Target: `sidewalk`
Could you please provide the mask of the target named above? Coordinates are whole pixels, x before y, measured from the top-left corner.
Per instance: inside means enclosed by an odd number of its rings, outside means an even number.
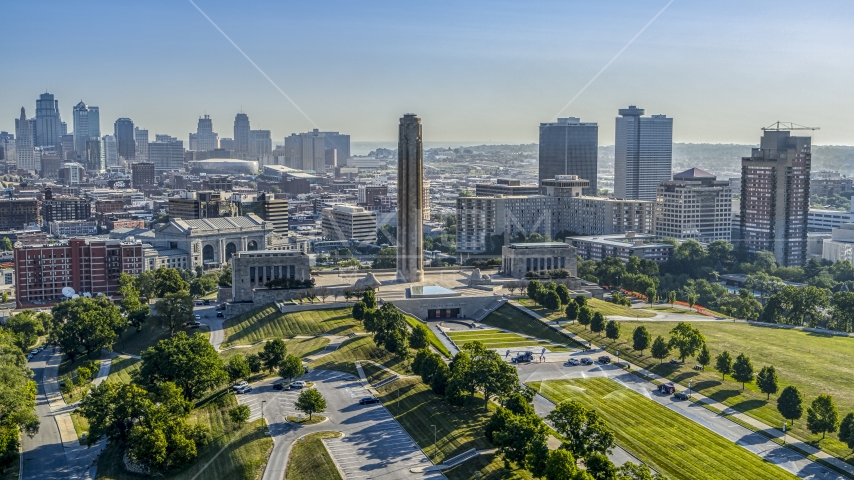
[[[748,425],[774,438],[782,440],[784,435],[782,431],[701,394],[692,392],[692,398],[699,404],[708,406],[720,412],[720,416],[736,418],[740,423]],[[787,435],[787,445],[827,462],[854,477],[854,467],[846,462],[806,443]],[[629,363],[630,370],[656,381],[673,383],[677,390],[688,390],[687,386],[676,383],[633,364]],[[548,323],[543,317],[512,300],[512,304],[533,318]],[[555,326],[581,344],[590,343],[577,335],[556,324]]]

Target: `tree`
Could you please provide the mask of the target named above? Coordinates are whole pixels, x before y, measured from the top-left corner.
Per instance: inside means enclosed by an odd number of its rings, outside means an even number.
[[[578,305],[580,309],[580,307],[586,306],[587,302],[587,298],[583,295],[577,295],[574,300]]]
[[[18,339],[18,344],[22,350],[26,351],[38,341],[38,336],[44,333],[44,327],[42,323],[36,316],[34,312],[30,310],[26,310],[10,317],[6,322],[5,327],[10,331],[16,334]]]
[[[571,299],[570,296],[570,292],[566,285],[560,284],[556,286],[555,292],[558,294],[561,304],[564,305],[569,303]]]
[[[421,324],[416,324],[412,329],[409,340],[409,344],[411,348],[418,349],[425,348],[428,344],[429,332],[426,326]]]
[[[838,331],[847,332],[851,333],[854,329],[854,292],[836,292],[833,296],[831,313],[831,317],[829,322],[828,327]]]
[[[697,303],[698,297],[695,293],[689,293],[687,297],[689,308],[693,308],[696,303]]]
[[[142,352],[142,362],[137,374],[137,381],[143,386],[151,386],[167,381],[175,383],[181,389],[186,399],[196,399],[213,387],[220,385],[228,380],[228,375],[223,366],[221,358],[204,336],[198,335],[189,338],[185,332],[178,332],[174,337],[160,341]]]
[[[605,329],[606,336],[608,339],[615,340],[619,339],[620,335],[620,325],[616,320],[611,320],[607,322]]]
[[[553,290],[548,290],[543,297],[543,306],[548,309],[554,311],[561,309],[561,303],[559,295]]]
[[[300,394],[295,404],[296,409],[304,413],[308,413],[311,420],[313,413],[321,413],[325,411],[327,405],[325,400],[318,390],[312,388],[310,389],[304,389]]]
[[[365,314],[367,310],[365,303],[360,301],[353,304],[352,313],[353,318],[360,322],[364,320]]]
[[[8,292],[4,292],[6,291],[2,292],[2,303],[6,304],[9,300],[9,296]]]
[[[73,362],[82,349],[84,353],[88,354],[104,349],[111,349],[113,343],[121,330],[125,327],[126,323],[119,310],[109,299],[103,296],[95,298],[81,297],[64,301],[52,308],[52,314],[55,324],[59,326],[57,333],[57,339],[62,348]]]
[[[618,468],[616,479],[619,480],[667,480],[667,477],[661,474],[657,474],[653,475],[649,467],[644,464],[636,464],[631,462],[627,462]]]
[[[369,288],[365,290],[362,297],[362,301],[365,305],[366,309],[370,309],[372,310],[377,308],[377,302],[375,294],[373,290]]]
[[[194,305],[193,298],[187,290],[176,292],[168,292],[164,294],[162,298],[155,303],[155,313],[154,318],[165,328],[169,329],[171,335],[174,335],[175,329],[189,322],[193,321],[194,317],[193,309]]]
[[[682,363],[684,363],[685,358],[694,356],[705,342],[704,337],[700,331],[689,324],[685,322],[679,322],[670,332],[671,337],[669,343],[670,348],[676,348],[679,352],[679,356]]]
[[[153,280],[150,286],[150,292],[143,292],[143,294],[148,293],[147,298],[162,298],[168,293],[175,293],[183,291],[189,291],[189,283],[185,281],[178,269],[161,267],[153,271]],[[140,291],[144,290],[140,287]]]
[[[746,383],[753,381],[754,377],[754,369],[750,360],[747,356],[742,353],[738,356],[733,364],[732,375],[735,380],[742,383],[743,391]]]
[[[849,412],[844,418],[840,424],[838,436],[839,440],[846,444],[850,449],[854,449],[854,412]]]
[[[571,400],[562,402],[550,413],[546,417],[556,431],[564,437],[564,443],[562,447],[570,452],[576,457],[586,458],[593,453],[608,453],[615,445],[615,438],[613,433],[607,426],[604,421],[595,410],[589,410],[578,401]]]
[[[578,323],[582,325],[586,328],[592,322],[593,313],[591,309],[585,305],[580,307],[578,315]]]
[[[648,302],[651,306],[655,301],[656,299],[656,292],[655,288],[651,287],[650,287],[645,290],[645,294],[647,297]]]
[[[544,474],[545,480],[584,480],[593,479],[586,472],[578,467],[575,457],[569,451],[561,449],[549,451]]]
[[[250,370],[251,374],[256,374],[261,372],[263,367],[262,360],[258,354],[253,353],[246,356],[246,360]]]
[[[231,357],[225,367],[225,369],[229,376],[229,380],[233,382],[239,379],[244,379],[248,380],[251,374],[251,370],[249,364],[243,355],[238,354]]]
[[[242,424],[246,423],[249,419],[251,415],[251,411],[249,405],[239,405],[229,410],[229,417],[232,422],[236,424]]]
[[[604,317],[601,312],[597,311],[593,315],[590,324],[590,328],[591,332],[595,333],[599,333],[603,331],[605,327],[605,321]]]
[[[801,418],[803,414],[803,396],[795,386],[786,386],[783,390],[777,400],[777,410],[783,417],[789,420],[794,424],[794,421]]]
[[[579,308],[578,304],[571,300],[567,305],[565,312],[566,317],[569,321],[573,321],[578,319],[579,312]]]
[[[119,279],[120,286],[117,290],[118,295],[122,295],[122,299],[119,304],[120,309],[130,323],[136,328],[138,333],[140,331],[143,323],[150,313],[148,304],[143,304],[140,299],[141,294],[139,290],[136,286],[135,278],[123,271]]]
[[[463,350],[467,352],[471,361],[471,365],[467,373],[466,380],[470,387],[472,397],[475,389],[480,391],[484,397],[484,409],[488,408],[489,401],[494,395],[502,396],[518,389],[519,385],[518,375],[515,368],[503,360],[496,351],[486,348],[483,343],[476,341],[463,344]]]
[[[826,433],[831,433],[836,432],[839,426],[839,412],[831,396],[825,394],[821,394],[813,401],[807,411],[807,428],[814,434],[822,433],[822,439],[825,438]]]
[[[677,295],[675,291],[669,291],[667,295],[667,301],[671,304],[671,308],[674,305],[677,300]]]
[[[8,237],[3,237],[2,244],[2,249],[5,251],[12,251],[14,247],[11,241]]]
[[[645,349],[649,348],[651,341],[651,336],[645,326],[639,326],[634,329],[633,334],[633,349],[641,352],[641,355]]]
[[[384,247],[378,251],[372,264],[372,269],[392,269],[396,268],[397,249],[394,247]]]
[[[652,345],[651,349],[651,353],[652,357],[660,360],[660,364],[669,354],[670,348],[668,344],[661,335],[658,335]]]
[[[526,292],[528,297],[532,300],[538,303],[541,298],[542,293],[545,291],[545,287],[537,280],[530,280],[527,286]]]
[[[773,366],[764,366],[757,375],[756,382],[761,391],[767,395],[767,400],[770,400],[770,394],[776,394],[778,391],[778,381],[775,369]]]
[[[615,480],[617,473],[617,467],[609,460],[607,456],[601,453],[594,453],[584,459],[586,469],[588,474],[589,474],[596,480]]]
[[[733,374],[733,360],[731,356],[728,351],[724,351],[716,357],[716,368],[722,375],[722,381],[727,374]]]
[[[303,375],[305,371],[300,358],[294,355],[287,355],[280,365],[278,371],[279,376],[286,379],[290,382]]]
[[[276,370],[284,360],[287,354],[287,347],[284,341],[278,337],[274,339],[266,342],[261,352],[258,353],[265,370],[269,372]]]
[[[547,427],[537,415],[517,415],[504,408],[500,408],[497,412],[493,414],[486,428],[487,438],[498,447],[498,451],[504,456],[506,466],[510,460],[521,465],[526,465],[529,458],[536,446],[545,445],[548,435]]]
[[[232,272],[230,264],[226,264],[223,268],[221,272],[219,277],[218,282],[219,287],[232,287]]]
[[[702,366],[703,370],[705,370],[705,367],[709,365],[711,361],[711,355],[708,347],[705,342],[704,342],[700,350],[700,352],[697,356],[698,363]]]

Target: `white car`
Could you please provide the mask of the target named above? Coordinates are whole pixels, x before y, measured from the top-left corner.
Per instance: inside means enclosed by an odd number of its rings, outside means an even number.
[[[306,387],[306,383],[303,381],[294,381],[296,382],[292,382],[290,385],[291,388],[301,389]]]
[[[197,321],[201,319],[201,316],[197,314],[194,315],[194,316]]]
[[[236,391],[244,387],[248,386],[248,382],[244,381],[239,381],[241,382],[238,382],[232,386],[232,389]]]
[[[576,358],[571,358],[568,360],[568,364],[572,366],[578,366],[582,363]]]
[[[252,387],[248,385],[245,385],[234,390],[236,394],[244,394],[249,392],[252,391]]]

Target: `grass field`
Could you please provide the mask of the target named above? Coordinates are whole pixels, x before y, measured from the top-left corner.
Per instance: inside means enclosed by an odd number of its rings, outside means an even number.
[[[831,394],[842,416],[854,410],[854,371],[850,367],[854,359],[854,338],[728,322],[696,322],[691,325],[702,331],[713,358],[726,349],[734,357],[743,352],[751,359],[756,373],[765,365],[774,365],[779,379],[780,390],[789,385],[795,385],[805,397],[805,408],[820,394]],[[667,339],[674,322],[630,322],[622,322],[622,338],[615,343],[597,336],[577,325],[565,325],[568,329],[597,342],[605,342],[611,352],[619,348],[622,358],[685,385],[691,380],[694,390],[778,428],[783,425],[784,419],[776,410],[776,396],[772,395],[769,402],[755,385],[748,384],[743,392],[740,384],[727,377],[726,382],[710,365],[705,372],[692,370],[692,359],[686,359],[686,365],[659,364],[658,360],[651,358],[647,349],[642,356],[629,348],[633,329],[641,325],[645,326],[654,339],[658,334]],[[832,434],[818,444],[821,435],[815,435],[806,430],[805,416],[787,429],[788,433],[820,447],[824,450],[843,459],[854,460],[850,449]]]
[[[100,361],[101,351],[91,353],[87,356],[83,355],[76,357],[74,363],[70,362],[67,356],[64,356],[59,366],[58,375],[59,382],[65,382],[65,384],[70,386],[70,390],[62,392],[63,399],[69,405],[81,399],[84,394],[90,390],[91,382],[97,374],[100,367],[101,359]],[[78,385],[78,381],[77,368],[86,365],[90,366],[91,372],[91,377],[81,385]]]
[[[236,405],[235,397],[223,390],[205,400],[191,413],[190,422],[204,424],[211,428],[212,439],[210,443],[201,448],[196,459],[188,467],[160,477],[166,480],[221,479],[254,480],[259,477],[272,449],[273,443],[262,420],[251,422],[241,427],[233,424],[228,418],[228,410]],[[100,458],[96,479],[125,480],[144,478],[127,472],[122,467],[122,451],[110,444]]]
[[[340,480],[341,477],[337,469],[321,439],[341,436],[340,432],[318,432],[306,436],[295,443],[290,454],[285,475],[285,480],[310,480],[319,479]]]
[[[329,338],[319,337],[313,338],[293,338],[284,340],[287,348],[287,353],[301,357],[313,354],[323,350],[329,342]],[[234,348],[220,352],[220,356],[226,361],[232,356],[239,354],[248,355],[253,353],[257,354],[264,349],[264,342],[260,344],[245,348]]]
[[[639,309],[635,309],[628,307],[593,298],[587,298],[587,305],[595,312],[600,312],[606,316],[623,316],[637,318],[649,318],[655,316],[655,312]],[[537,304],[532,300],[523,298],[518,300],[520,304],[528,308],[542,316],[550,320],[561,320],[565,318],[565,314],[563,310],[557,311],[548,310]]]
[[[430,344],[443,355],[448,358],[451,358],[451,354],[447,348],[439,339],[433,331],[429,328],[426,329],[428,333],[427,337]],[[424,326],[424,323],[408,315],[404,315],[408,324],[412,327],[419,324]]]
[[[130,325],[114,344],[114,350],[118,352],[122,352],[133,355],[140,355],[142,351],[161,340],[170,338],[170,332],[160,327],[159,323],[153,320],[150,320],[143,323],[140,332]],[[186,329],[188,335],[192,335],[194,331],[198,332],[198,329]]]
[[[401,374],[412,374],[408,361],[403,361],[382,349],[377,347],[371,336],[359,336],[347,340],[335,351],[309,364],[309,369],[325,369],[345,372],[359,377],[353,361],[360,360],[372,360],[392,369]]]
[[[473,341],[479,341],[483,342],[486,348],[537,348],[544,347],[551,351],[569,351],[569,347],[552,345],[552,343],[536,339],[527,338],[514,333],[510,333],[492,329],[485,330],[463,331],[451,331],[446,333],[458,347],[462,347],[465,343]]]
[[[542,395],[556,403],[570,399],[576,400],[598,411],[613,430],[618,444],[659,471],[674,479],[697,480],[753,479],[768,478],[797,478],[778,467],[763,460],[758,456],[669,409],[607,378],[596,378],[533,382],[528,385],[539,390]]]
[[[387,370],[381,368],[370,362],[362,362],[362,368],[367,380],[368,384],[375,384],[394,375]]]
[[[483,319],[481,323],[507,330],[512,331],[557,343],[565,344],[571,346],[576,346],[575,342],[550,327],[539,320],[531,317],[510,304],[506,304],[492,312]]]
[[[691,309],[682,308],[665,306],[653,306],[651,307],[646,307],[646,309],[651,310],[662,313],[672,313],[690,315],[694,315],[702,317],[706,317],[695,310]]]
[[[78,439],[82,444],[84,437],[88,432],[89,425],[87,420],[75,411],[70,414],[75,431],[77,435]]]
[[[141,360],[133,358],[123,357],[117,357],[112,360],[110,371],[106,381],[109,382],[126,384],[131,383],[131,379],[134,372],[139,369]]]
[[[224,322],[225,334],[225,340],[222,347],[240,344],[251,344],[262,340],[274,338],[291,338],[298,335],[312,336],[324,334],[346,335],[360,329],[359,323],[352,317],[350,309],[343,308],[337,309],[313,310],[282,314],[275,307],[267,306],[246,313]]]

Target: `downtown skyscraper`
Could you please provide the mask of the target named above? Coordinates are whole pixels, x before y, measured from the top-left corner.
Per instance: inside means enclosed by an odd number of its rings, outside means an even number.
[[[590,186],[583,189],[583,195],[593,196],[597,195],[598,155],[598,125],[594,123],[582,123],[579,118],[574,117],[560,118],[554,123],[541,123],[539,130],[539,180],[554,179],[558,175],[575,175],[590,182]]]
[[[26,116],[25,108],[22,106],[21,111],[20,118],[15,120],[16,135],[16,139],[15,143],[17,156],[17,168],[23,170],[34,172],[38,171],[39,167],[37,164],[34,152],[34,146],[33,131],[30,120]]]
[[[114,124],[114,134],[118,156],[125,160],[134,160],[136,153],[135,131],[133,121],[129,118],[118,118]],[[106,166],[111,166],[108,161]]]
[[[670,181],[672,172],[672,118],[668,118],[664,115],[653,115],[649,117],[642,117],[644,110],[630,105],[628,108],[619,110],[620,117],[616,117],[615,162],[615,176],[614,197],[622,199],[655,201],[658,186],[663,181]]]
[[[191,133],[190,136],[190,150],[201,151],[211,151],[219,147],[219,138],[217,133],[213,131],[212,121],[209,115],[205,115],[198,120],[197,130],[195,134]]]
[[[92,141],[101,142],[101,136],[100,131],[99,108],[96,106],[88,106],[82,101],[73,107],[74,148],[78,158],[85,161],[87,158],[87,142]]]
[[[61,136],[65,134],[58,107],[58,101],[54,99],[53,95],[46,92],[40,95],[39,99],[36,100],[36,133],[34,141],[34,146],[45,147],[54,147],[58,150],[61,150]]]
[[[234,135],[233,133],[234,149],[235,153],[242,153],[247,154],[250,150],[250,122],[247,114],[243,113],[238,113],[235,118],[234,123]]]

